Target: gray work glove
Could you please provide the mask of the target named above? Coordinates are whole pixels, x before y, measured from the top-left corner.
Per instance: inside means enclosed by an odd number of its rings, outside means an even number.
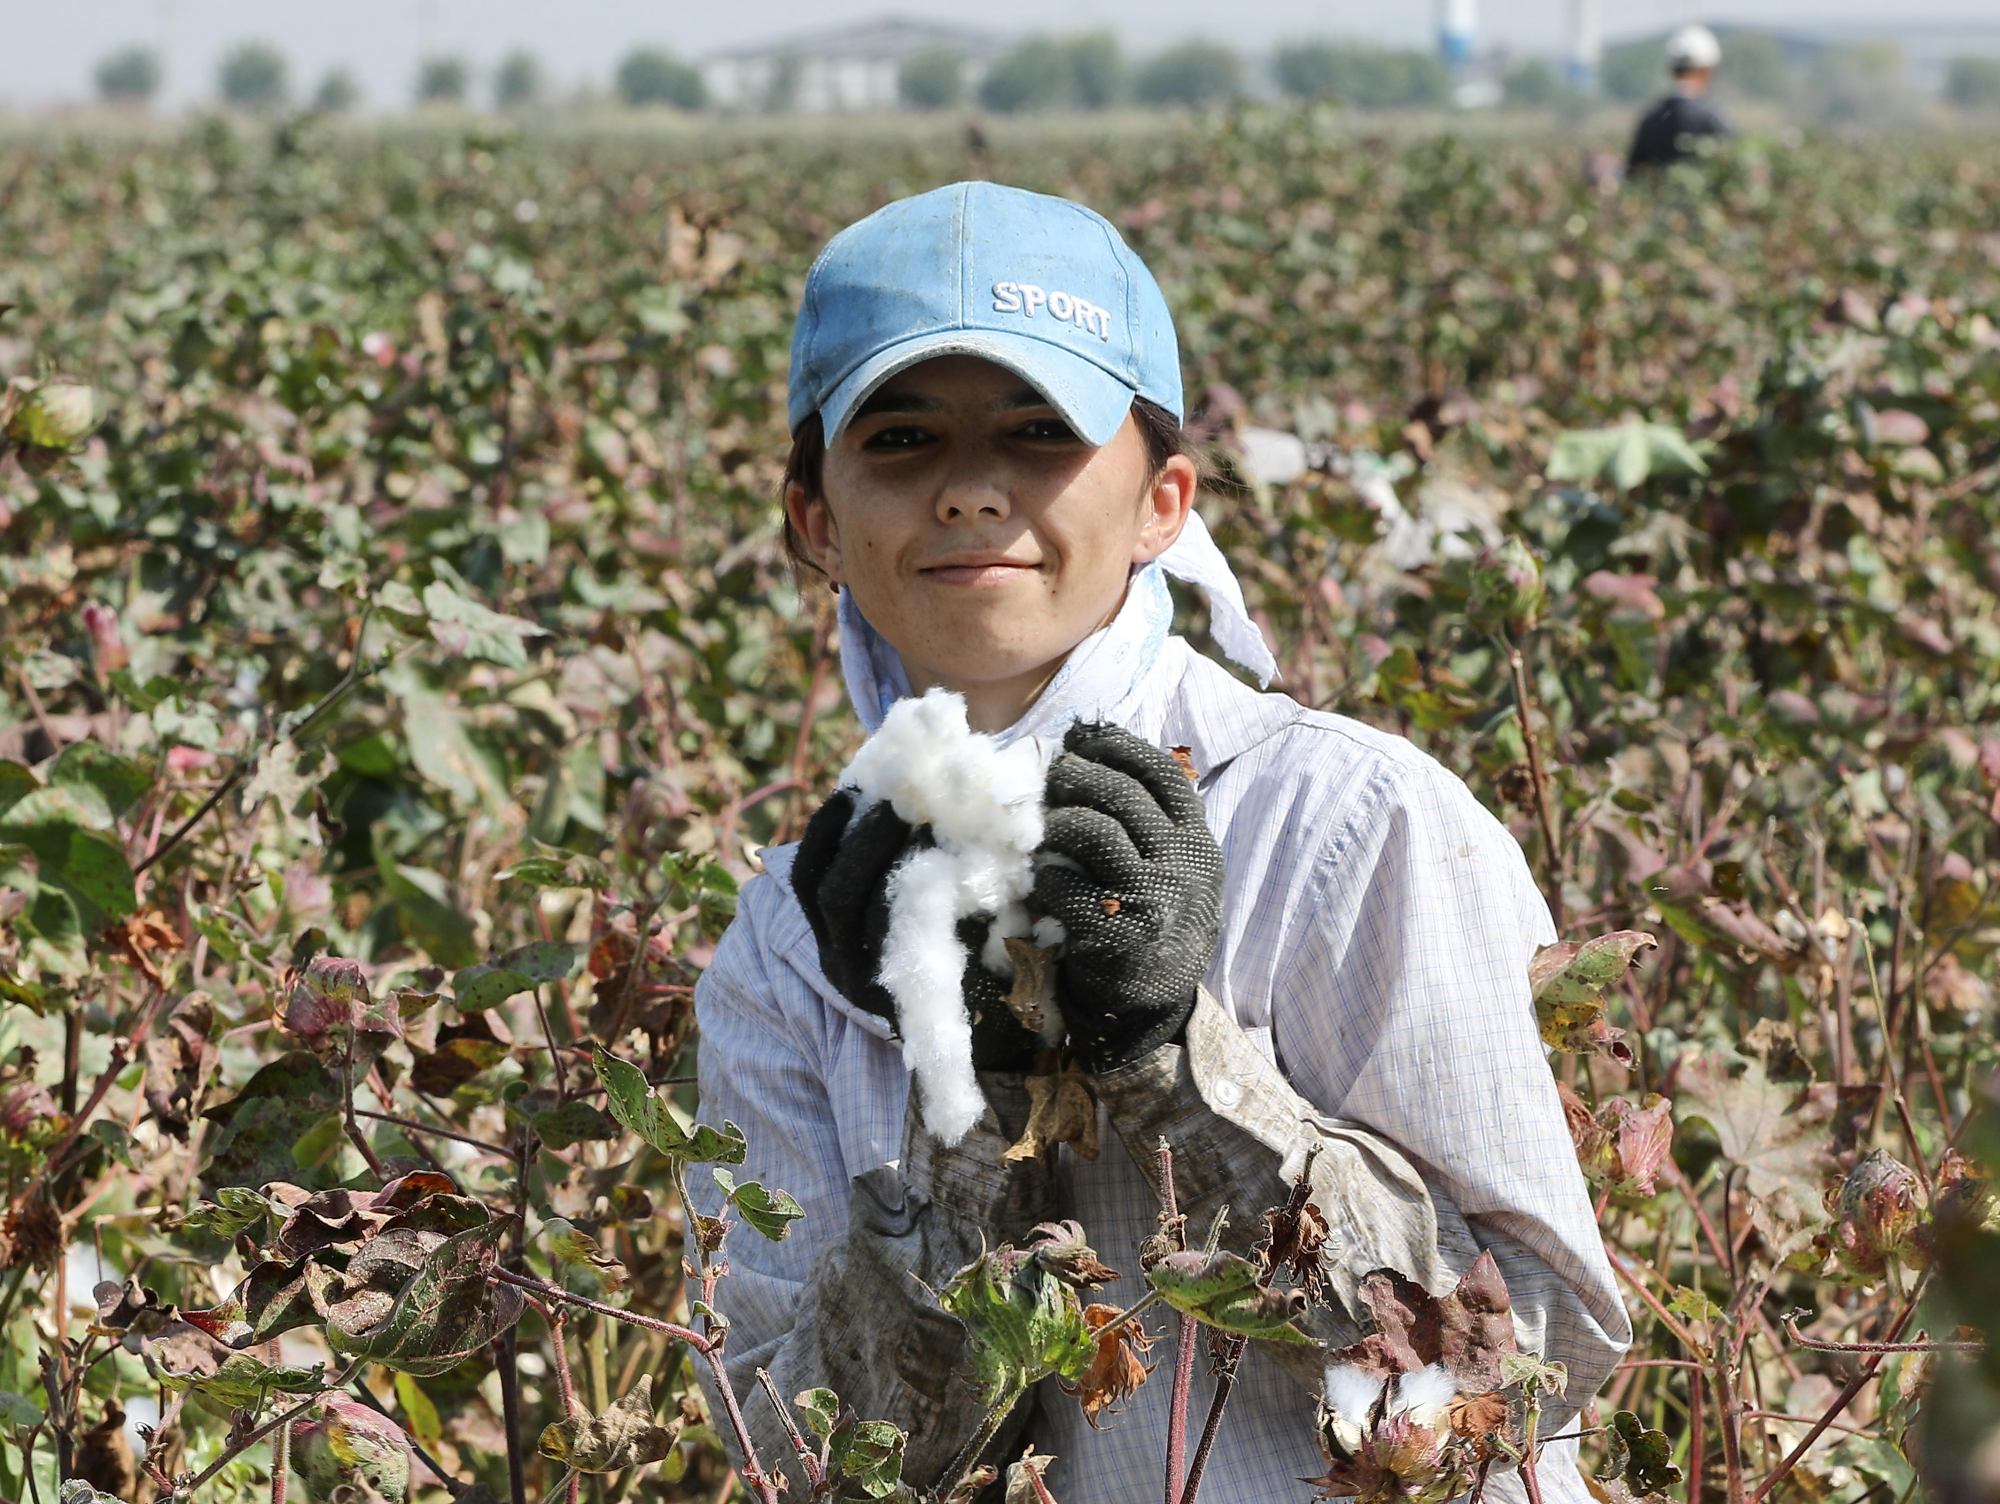
[[[894,997],[877,980],[890,919],[886,887],[890,874],[905,856],[935,844],[928,826],[912,828],[885,799],[869,808],[848,830],[858,796],[852,788],[837,789],[809,820],[792,867],[791,883],[814,934],[826,979],[850,1002],[889,1021],[900,1034]],[[973,1065],[978,1070],[1026,1070],[1039,1046],[1035,1036],[1021,1025],[1004,1001],[1012,983],[986,969],[978,958],[990,926],[990,915],[962,919],[956,932],[969,951],[961,992],[972,1023]]]
[[[1059,855],[1075,865],[1039,863],[1031,905],[1061,923],[1067,936],[1057,970],[1057,1001],[1085,1069],[1102,1073],[1132,1063],[1159,1045],[1180,1039],[1219,937],[1223,883],[1222,857],[1192,782],[1173,756],[1114,724],[1079,722],[1070,728],[1046,778],[1044,854]]]

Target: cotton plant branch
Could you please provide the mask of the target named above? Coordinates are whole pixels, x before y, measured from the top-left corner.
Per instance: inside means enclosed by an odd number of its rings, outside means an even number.
[[[1746,1504],[1761,1504],[1791,1472],[1823,1433],[1832,1425],[1873,1378],[1889,1352],[1895,1350],[1898,1339],[1915,1313],[1923,1285],[1919,1281],[1919,1288],[1911,1292],[1875,1350],[1871,1350],[1864,1365],[1835,1396],[1821,1416],[1750,1497]]]
[[[778,1492],[760,1464],[722,1358],[721,1340],[672,1322],[611,1306],[570,1292],[542,1280],[495,1267],[488,1277],[549,1301],[566,1303],[608,1318],[651,1330],[685,1343],[703,1358],[711,1369],[728,1418],[745,1459],[744,1480],[756,1492],[762,1504],[778,1504]]]
[[[760,1366],[755,1372],[756,1379],[786,1432],[811,1490],[818,1492],[824,1481],[824,1474],[817,1457],[799,1429],[789,1407],[785,1405],[768,1371]]]
[[[319,1402],[320,1394],[314,1394],[287,1409],[273,1419],[232,1440],[220,1455],[201,1471],[185,1481],[176,1483],[173,1488],[173,1497],[184,1504],[200,1487],[214,1478],[231,1462],[283,1426],[287,1426]],[[327,1383],[326,1389],[340,1390],[346,1388],[360,1366],[355,1363]]]
[[[1176,1357],[1169,1414],[1168,1447],[1164,1488],[1165,1504],[1176,1504],[1183,1486],[1187,1420],[1195,1355],[1196,1319],[1183,1312],[1176,1327]],[[1178,1208],[1173,1171],[1173,1157],[1170,1143],[1162,1136],[1157,1147],[1163,1234],[1176,1251],[1186,1251],[1185,1221]]]
[[[1825,1352],[1880,1354],[1949,1352],[1982,1353],[1986,1343],[1976,1340],[1922,1340],[1907,1342],[1890,1341],[1872,1342],[1841,1342],[1809,1337],[1799,1330],[1796,1323],[1803,1312],[1794,1310],[1781,1319],[1785,1332],[1796,1343],[1811,1350]]]
[[[1196,1504],[1198,1491],[1249,1340],[1241,1334],[1230,1335],[1216,1369],[1215,1389],[1193,1459],[1178,1498],[1178,1504]],[[1307,1152],[1291,1196],[1271,1227],[1273,1244],[1295,1241],[1308,1206],[1312,1167],[1321,1149],[1316,1142]],[[1257,1282],[1261,1288],[1270,1289],[1279,1267],[1274,1258],[1267,1265]],[[1218,1244],[1221,1227],[1220,1217],[1207,1242],[1211,1250]]]

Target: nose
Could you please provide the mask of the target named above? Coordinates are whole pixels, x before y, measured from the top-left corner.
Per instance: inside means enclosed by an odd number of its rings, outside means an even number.
[[[967,467],[948,476],[936,495],[935,510],[938,521],[947,524],[970,521],[1005,521],[1011,513],[1011,505],[1004,487],[994,481],[989,471]]]

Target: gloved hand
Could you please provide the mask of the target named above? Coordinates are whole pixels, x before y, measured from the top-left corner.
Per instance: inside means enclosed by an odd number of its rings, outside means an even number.
[[[888,1020],[900,1032],[894,998],[878,980],[889,923],[886,880],[905,855],[934,845],[928,826],[912,828],[885,799],[870,807],[848,831],[857,797],[853,788],[837,789],[809,820],[792,868],[791,881],[815,937],[824,975],[851,1003]],[[1011,982],[986,969],[978,959],[990,926],[990,916],[971,916],[959,922],[956,933],[969,952],[961,992],[972,1022],[973,1065],[978,1070],[1026,1070],[1040,1044],[1005,1004]]]
[[[1171,755],[1114,724],[1081,722],[1071,727],[1047,775],[1044,853],[1063,856],[1075,865],[1040,863],[1030,907],[1061,922],[1067,936],[1057,971],[1057,1000],[1083,1065],[1092,1072],[1112,1071],[1181,1036],[1201,979],[1214,953],[1220,930],[1223,864],[1192,781]]]

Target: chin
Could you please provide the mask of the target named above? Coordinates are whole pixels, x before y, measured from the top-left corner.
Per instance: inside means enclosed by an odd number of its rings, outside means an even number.
[[[1038,650],[1017,644],[981,643],[975,636],[957,635],[949,646],[949,651],[936,654],[932,660],[941,679],[951,687],[961,690],[972,686],[1004,684],[1046,672],[1052,674],[1055,663],[1066,654],[1060,650]]]

